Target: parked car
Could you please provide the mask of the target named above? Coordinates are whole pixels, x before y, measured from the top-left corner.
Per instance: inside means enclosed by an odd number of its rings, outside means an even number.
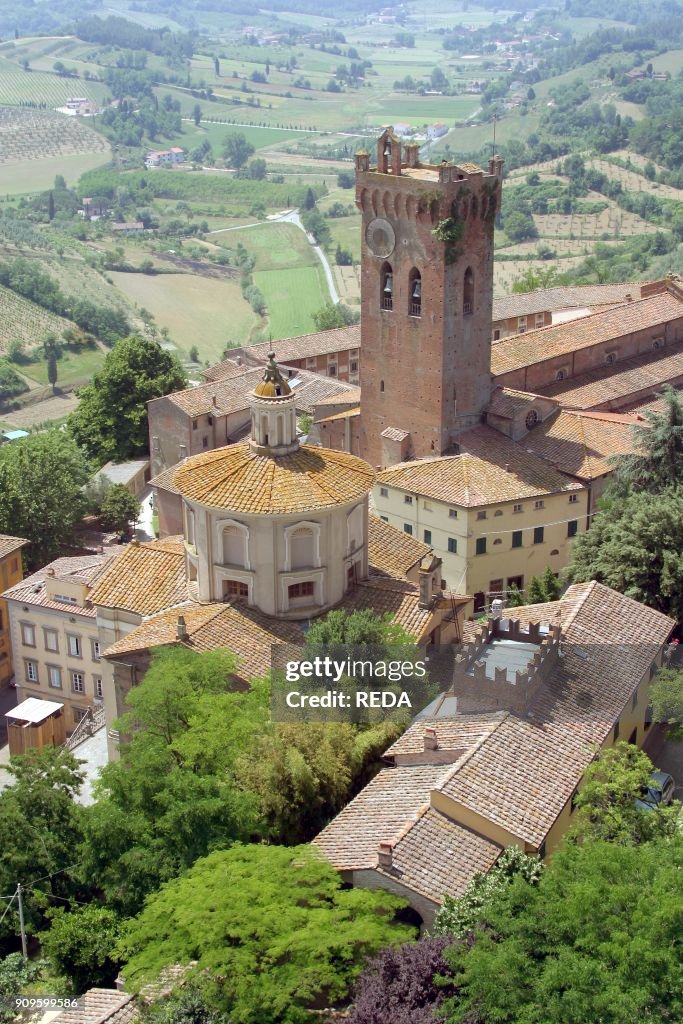
[[[635,802],[636,807],[641,810],[648,811],[656,809],[657,807],[670,804],[674,797],[675,783],[671,775],[662,771],[656,770],[651,773],[650,781],[646,790]]]

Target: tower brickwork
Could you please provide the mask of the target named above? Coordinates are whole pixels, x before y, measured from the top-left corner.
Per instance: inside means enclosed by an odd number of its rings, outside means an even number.
[[[362,333],[361,406],[358,452],[374,466],[387,465],[395,456],[397,438],[402,438],[403,458],[440,455],[450,447],[459,433],[479,421],[490,397],[493,244],[494,222],[501,198],[502,160],[493,156],[486,171],[471,164],[424,165],[419,162],[417,144],[402,145],[389,128],[378,139],[376,166],[371,168],[369,154],[356,154],[356,202],[362,214],[361,329]]]

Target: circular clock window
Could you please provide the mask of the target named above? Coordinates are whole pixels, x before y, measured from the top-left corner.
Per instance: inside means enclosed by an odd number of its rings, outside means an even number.
[[[526,419],[526,425],[528,429],[532,429],[536,425],[538,421],[538,414],[534,409],[528,412]]]
[[[393,252],[395,245],[395,233],[393,228],[389,222],[382,218],[376,218],[371,221],[366,230],[366,240],[369,250],[377,257],[384,258],[388,256]]]

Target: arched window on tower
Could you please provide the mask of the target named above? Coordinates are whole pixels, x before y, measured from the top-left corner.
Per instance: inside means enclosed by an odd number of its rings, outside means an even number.
[[[421,276],[419,271],[415,267],[410,271],[409,280],[409,315],[413,317],[421,317]]]
[[[463,315],[469,315],[473,313],[474,301],[474,276],[471,268],[467,267],[464,277],[463,300]]]
[[[381,277],[381,286],[380,305],[383,310],[393,310],[393,273],[391,265],[386,261],[382,266]]]

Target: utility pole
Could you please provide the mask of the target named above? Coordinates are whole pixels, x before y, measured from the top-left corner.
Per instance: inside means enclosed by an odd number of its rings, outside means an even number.
[[[22,894],[22,887],[21,882],[17,884],[16,894],[18,902],[18,910],[20,927],[22,950],[22,955],[25,961],[28,959],[26,934],[24,920]]]

